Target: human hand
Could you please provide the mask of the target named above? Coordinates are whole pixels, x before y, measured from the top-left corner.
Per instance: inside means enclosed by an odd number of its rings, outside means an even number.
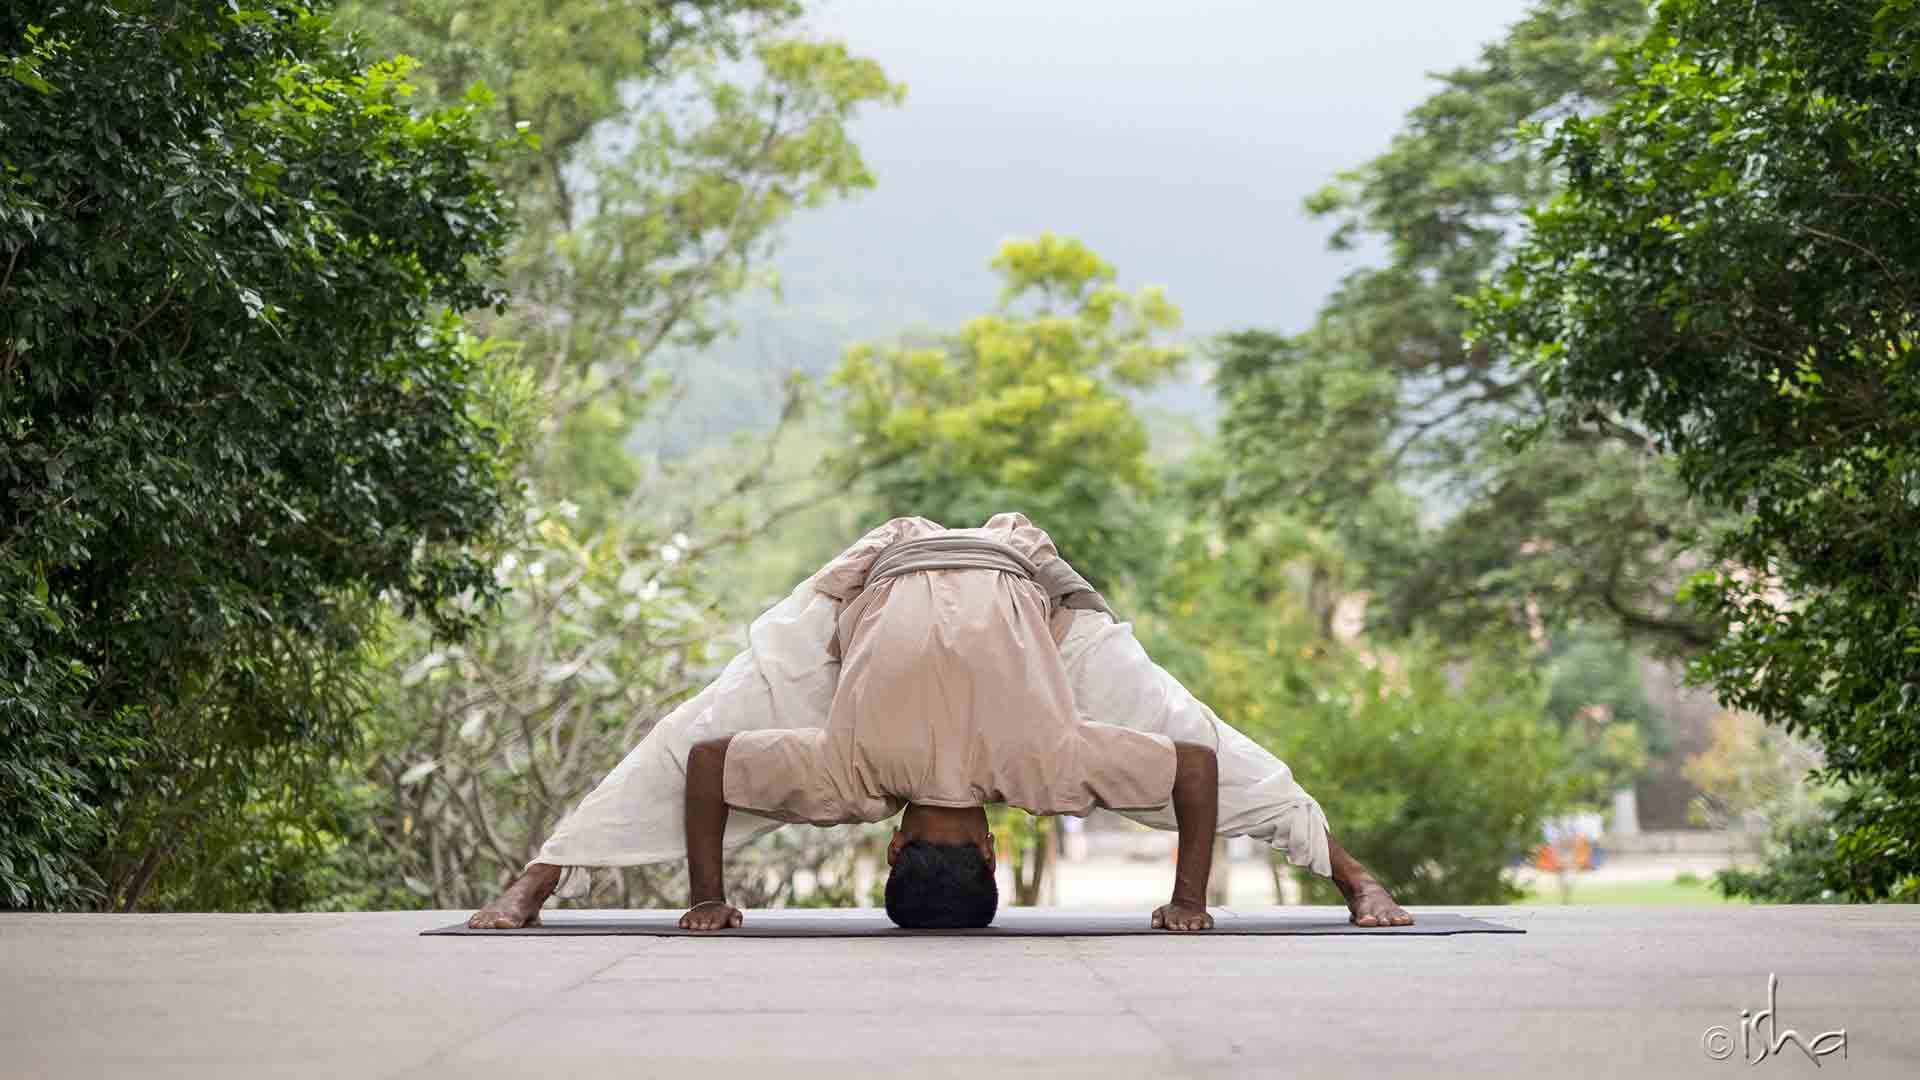
[[[1213,925],[1213,919],[1203,905],[1195,905],[1174,901],[1153,911],[1151,923],[1152,928],[1173,931],[1194,931],[1211,929]]]
[[[738,927],[743,924],[743,913],[723,899],[706,901],[695,905],[683,915],[678,924],[680,928],[699,931],[717,930]]]

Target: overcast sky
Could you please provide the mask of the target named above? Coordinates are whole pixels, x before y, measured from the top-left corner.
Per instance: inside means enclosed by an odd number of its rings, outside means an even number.
[[[1435,89],[1429,74],[1469,63],[1524,12],[1525,0],[1344,0],[1335,3],[1169,0],[817,0],[807,26],[818,35],[842,39],[909,87],[904,106],[864,112],[853,130],[879,186],[849,203],[801,213],[790,226],[776,262],[786,288],[780,306],[747,305],[739,339],[683,361],[707,402],[681,411],[680,421],[694,432],[736,427],[751,399],[770,409],[782,370],[825,370],[851,341],[889,338],[908,328],[946,329],[990,307],[998,289],[986,263],[1004,238],[1049,230],[1080,238],[1118,267],[1123,285],[1161,284],[1186,315],[1185,336],[1196,339],[1237,327],[1300,330],[1355,256],[1326,252],[1327,224],[1306,218],[1301,201],[1340,171],[1383,151],[1409,109]],[[1211,392],[1193,384],[1156,395],[1178,411],[1206,411]]]
[[[1179,0],[824,0],[809,21],[812,28],[876,59],[909,90],[904,107],[869,111],[854,132],[880,183],[874,192],[794,222],[779,263],[796,301],[852,303],[874,331],[953,324],[989,305],[996,289],[984,264],[1003,238],[1049,230],[1079,237],[1116,265],[1126,283],[1165,285],[1196,335],[1250,324],[1300,330],[1349,262],[1325,251],[1326,226],[1301,212],[1301,201],[1339,171],[1382,150],[1409,108],[1431,92],[1429,73],[1465,64],[1523,13],[1524,0],[1346,0],[1334,3]]]

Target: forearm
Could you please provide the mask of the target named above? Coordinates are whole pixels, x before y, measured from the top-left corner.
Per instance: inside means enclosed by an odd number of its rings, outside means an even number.
[[[1218,758],[1212,748],[1192,743],[1175,743],[1176,765],[1172,804],[1178,828],[1178,852],[1172,901],[1178,904],[1204,908],[1213,852],[1218,812]]]
[[[725,899],[722,871],[722,853],[728,810],[724,797],[724,773],[726,754],[731,736],[695,744],[688,754],[685,796],[685,831],[691,906]]]

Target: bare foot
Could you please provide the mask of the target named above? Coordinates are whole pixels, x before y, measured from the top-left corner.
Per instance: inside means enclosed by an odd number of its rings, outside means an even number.
[[[560,867],[538,864],[518,877],[493,901],[470,917],[467,926],[473,929],[514,929],[539,925],[541,907],[557,886],[560,875]]]
[[[1373,878],[1367,877],[1350,883],[1336,882],[1345,896],[1351,913],[1350,920],[1355,926],[1368,927],[1408,926],[1414,924],[1414,917],[1395,902],[1389,892]]]

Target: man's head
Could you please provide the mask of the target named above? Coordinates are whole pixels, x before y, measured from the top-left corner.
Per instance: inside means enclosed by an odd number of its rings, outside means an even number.
[[[982,808],[909,806],[889,846],[888,861],[892,868],[885,890],[886,913],[898,926],[911,929],[951,929],[989,926],[998,907],[993,844]]]

